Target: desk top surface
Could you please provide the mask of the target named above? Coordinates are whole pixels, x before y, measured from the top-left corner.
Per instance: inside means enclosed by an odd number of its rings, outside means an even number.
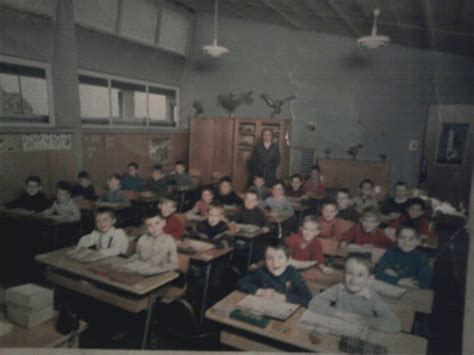
[[[178,277],[178,272],[172,271],[148,277],[134,285],[127,285],[123,283],[112,281],[105,275],[92,272],[89,268],[95,265],[106,262],[116,263],[118,265],[128,262],[126,258],[116,256],[92,263],[83,263],[73,260],[66,255],[66,251],[67,251],[73,248],[66,248],[35,256],[35,260],[39,262],[58,269],[64,271],[113,287],[138,295],[145,295],[173,280]]]
[[[58,220],[45,216],[40,213],[33,213],[29,214],[25,213],[22,213],[15,209],[6,209],[1,211],[0,212],[0,218],[8,218],[26,222],[38,223],[46,225],[61,225],[66,224],[77,223],[77,221],[72,222],[70,221]]]
[[[233,319],[229,317],[230,312],[235,308],[236,304],[246,296],[243,292],[235,291],[206,311],[206,317],[216,322],[240,329],[275,340],[282,342],[310,351],[334,353],[340,352],[338,346],[340,337],[335,335],[325,334],[321,336],[321,343],[317,344],[312,344],[308,337],[309,332],[298,327],[297,323],[304,313],[305,308],[301,307],[284,322],[273,320],[264,328],[259,327]],[[412,335],[403,333],[386,333],[374,330],[370,332],[366,340],[387,347],[390,353],[426,353],[427,342],[426,339]]]

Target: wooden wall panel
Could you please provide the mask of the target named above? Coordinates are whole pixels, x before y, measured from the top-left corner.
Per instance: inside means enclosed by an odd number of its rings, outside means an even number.
[[[204,184],[210,183],[212,179],[212,168],[213,164],[211,158],[213,153],[214,125],[215,120],[211,118],[199,118],[195,119],[191,119],[190,141],[189,152],[189,157],[190,169],[202,171],[201,180]]]

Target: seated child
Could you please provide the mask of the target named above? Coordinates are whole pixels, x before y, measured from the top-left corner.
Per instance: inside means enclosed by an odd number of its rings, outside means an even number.
[[[286,192],[287,196],[290,198],[301,199],[305,194],[303,187],[303,178],[301,174],[293,174],[290,178],[290,184]]]
[[[102,197],[98,199],[97,204],[98,206],[102,206],[111,207],[115,209],[121,209],[126,208],[131,206],[130,202],[125,192],[120,190],[121,188],[121,176],[117,174],[113,174],[107,181],[107,185],[108,189]]]
[[[136,162],[132,162],[128,164],[127,172],[128,173],[123,176],[121,183],[123,189],[126,190],[130,190],[140,192],[143,188],[143,184],[144,186],[143,180],[138,174],[139,166]]]
[[[166,195],[168,186],[166,180],[163,170],[161,165],[154,165],[153,168],[151,177],[146,183],[144,187],[144,191],[150,192],[159,197],[163,197]]]
[[[410,198],[407,204],[406,214],[403,214],[398,218],[389,223],[390,229],[397,228],[401,225],[408,225],[414,227],[420,235],[421,240],[425,240],[429,237],[435,238],[436,234],[435,229],[431,227],[430,219],[425,215],[425,205],[424,201],[420,198]]]
[[[373,282],[372,267],[370,255],[361,253],[351,253],[346,260],[344,278],[343,283],[335,285],[313,297],[308,307],[308,310],[325,316],[336,317],[351,323],[363,325],[379,330],[387,332],[398,332],[402,329],[400,322],[380,297],[370,286]]]
[[[398,181],[395,185],[395,196],[386,199],[383,204],[381,210],[383,217],[383,221],[390,221],[398,218],[405,213],[409,200],[409,194],[408,185],[402,181]]]
[[[224,206],[218,202],[213,202],[210,204],[208,216],[206,220],[199,223],[196,227],[196,232],[199,238],[205,241],[211,242],[218,248],[225,248],[231,246],[232,242],[232,238],[230,237],[227,224],[224,220],[225,216],[224,210]]]
[[[321,209],[320,226],[320,238],[332,239],[336,241],[340,241],[345,233],[352,227],[353,223],[336,217],[338,212],[337,204],[336,201],[327,199],[322,201]]]
[[[254,225],[263,228],[262,232],[265,233],[269,230],[267,227],[268,222],[264,212],[259,206],[259,202],[258,193],[253,190],[249,190],[245,193],[244,202],[244,206],[234,215],[232,219],[235,223],[246,224]]]
[[[99,207],[95,212],[96,229],[92,233],[82,236],[77,244],[77,248],[88,248],[93,247],[105,256],[115,256],[121,254],[125,254],[127,251],[129,242],[127,237],[122,229],[116,229],[114,225],[116,221],[115,212],[111,207]]]
[[[354,208],[360,213],[362,213],[364,209],[369,207],[378,208],[378,203],[375,197],[374,188],[374,182],[369,179],[363,179],[359,184],[359,189],[360,195],[354,197],[351,202]]]
[[[257,192],[259,200],[263,201],[269,196],[269,192],[268,189],[265,184],[265,180],[263,176],[264,175],[255,175],[253,179],[253,185],[249,186],[249,190],[253,190]]]
[[[349,191],[345,188],[341,188],[337,190],[336,198],[338,209],[337,217],[346,220],[356,223],[358,223],[360,219],[360,214],[355,208],[351,206],[350,195]]]
[[[426,288],[430,288],[431,276],[431,271],[427,256],[421,251],[416,249],[420,242],[420,236],[413,227],[402,225],[397,230],[397,246],[387,251],[381,259],[376,267],[375,277],[379,279],[392,284],[403,286]]]
[[[285,241],[290,251],[290,254],[293,259],[300,261],[316,261],[323,272],[330,272],[330,268],[324,265],[324,256],[321,243],[317,237],[320,232],[320,224],[317,217],[312,215],[309,215],[304,218],[299,232],[288,237]]]
[[[73,187],[72,194],[72,198],[80,197],[78,198],[83,198],[90,201],[96,201],[97,197],[94,186],[91,183],[91,177],[87,171],[81,171],[78,175],[78,183]]]
[[[207,187],[202,189],[201,194],[201,199],[195,203],[194,207],[186,213],[186,219],[191,220],[202,221],[206,219],[208,215],[210,205],[213,201],[214,197],[214,193],[212,188]]]
[[[303,186],[304,193],[308,195],[310,198],[319,200],[324,198],[325,194],[325,185],[322,178],[321,173],[321,168],[317,165],[313,165],[310,175],[308,179]]]
[[[242,200],[233,190],[232,184],[232,180],[229,176],[221,177],[219,184],[218,189],[217,195],[216,193],[215,199],[220,202],[225,206],[240,205],[242,204]]]
[[[71,197],[72,185],[65,181],[59,181],[57,184],[56,200],[54,201],[52,206],[42,212],[43,215],[56,220],[70,222],[75,222],[80,220],[81,216],[80,210],[77,205]]]
[[[272,240],[265,246],[264,257],[265,267],[260,268],[244,277],[237,282],[237,287],[240,291],[244,292],[268,299],[272,299],[306,306],[311,298],[311,294],[305,282],[299,274],[289,263],[290,254],[288,248],[282,241],[276,240]]]
[[[167,272],[178,268],[178,260],[176,243],[173,237],[165,233],[163,229],[166,223],[165,219],[158,214],[154,213],[146,216],[144,221],[147,231],[147,233],[140,237],[137,244],[136,254],[130,257],[131,262],[124,265],[121,269],[125,271],[146,275],[150,275]]]
[[[163,198],[159,203],[159,208],[161,215],[165,220],[165,224],[163,228],[164,233],[169,234],[177,240],[181,239],[184,232],[185,227],[182,220],[175,214],[177,207],[177,202],[170,198]]]
[[[4,205],[8,209],[14,209],[28,213],[36,213],[45,210],[52,204],[42,191],[41,179],[37,176],[30,176],[25,179],[25,190],[18,199]]]
[[[285,190],[283,182],[279,180],[277,180],[272,187],[272,196],[268,197],[265,201],[265,207],[270,209],[269,215],[273,217],[278,218],[285,221],[294,216],[294,210],[290,201],[285,195]]]
[[[176,160],[175,165],[174,172],[169,175],[167,179],[168,182],[175,185],[180,188],[193,188],[194,186],[194,182],[192,178],[186,171],[186,166],[185,162],[181,160]]]
[[[383,229],[379,228],[381,217],[380,213],[377,209],[371,208],[366,208],[363,213],[360,223],[356,224],[343,236],[341,244],[342,247],[346,247],[350,243],[354,243],[360,245],[364,245],[379,248],[391,248],[397,244],[389,238],[385,233]]]

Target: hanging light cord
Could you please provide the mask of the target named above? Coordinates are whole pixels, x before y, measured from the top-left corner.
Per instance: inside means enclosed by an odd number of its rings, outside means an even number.
[[[217,42],[217,38],[218,24],[217,25],[218,19],[218,0],[215,0],[215,5],[214,22],[214,40],[215,44]]]

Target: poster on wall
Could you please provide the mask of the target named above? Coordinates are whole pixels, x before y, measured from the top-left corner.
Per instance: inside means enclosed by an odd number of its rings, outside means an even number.
[[[161,164],[161,165],[169,163],[171,159],[171,138],[159,138],[157,139],[153,139],[149,140],[149,154],[151,161],[155,164]]]
[[[436,156],[436,163],[442,164],[459,165],[463,164],[466,153],[469,128],[469,123],[443,123],[438,140]]]
[[[36,151],[53,150],[70,150],[72,146],[72,134],[25,134],[22,138],[23,151],[28,152]]]

